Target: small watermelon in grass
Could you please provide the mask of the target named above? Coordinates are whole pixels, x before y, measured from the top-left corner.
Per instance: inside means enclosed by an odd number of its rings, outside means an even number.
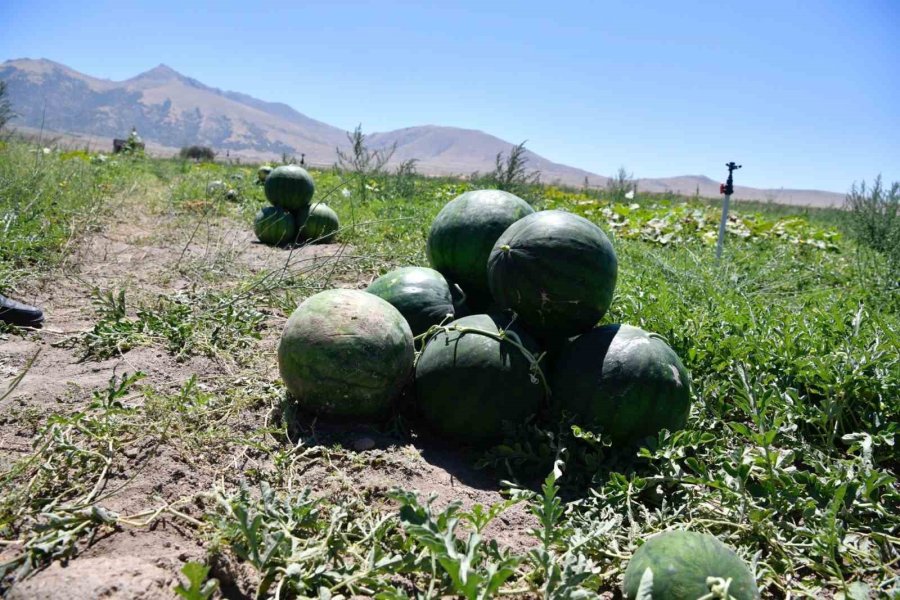
[[[296,165],[285,165],[272,170],[265,179],[265,195],[271,204],[291,212],[300,210],[309,206],[315,190],[315,186],[312,178],[306,170]]]
[[[272,206],[268,206],[261,209],[257,214],[254,221],[254,231],[260,242],[270,245],[279,245],[293,242],[297,236],[297,224],[294,215],[280,208]]]
[[[500,236],[489,255],[488,278],[491,294],[501,308],[514,310],[541,341],[574,336],[590,330],[607,311],[612,301],[617,277],[617,257],[610,241],[599,227],[583,217],[562,211],[552,210],[531,214],[514,223]]]
[[[596,430],[610,437],[615,446],[638,443],[648,436],[656,436],[662,428],[674,431],[684,427],[689,413],[691,394],[690,376],[677,355],[660,336],[629,325],[608,325],[588,332],[563,345],[554,362],[551,383],[554,408],[572,413],[583,427]]]
[[[315,295],[300,304],[288,319],[278,349],[279,372],[288,390],[302,409],[327,416],[365,419],[381,416],[387,413],[411,374],[414,357],[413,336],[405,319],[393,306],[375,295],[359,290],[328,290]]]
[[[273,167],[267,165],[263,165],[258,169],[257,174],[258,180],[260,183],[264,183],[269,174],[273,171]]]
[[[758,600],[760,596],[754,576],[748,567],[733,550],[713,536],[689,531],[669,531],[652,536],[636,551],[629,562],[624,575],[623,592],[625,600],[637,600],[649,597],[638,592],[648,593],[651,600],[696,600],[700,598],[725,597],[737,600]],[[719,595],[711,595],[713,585],[727,586],[727,595],[721,595],[724,590],[720,587]]]
[[[475,310],[484,310],[491,302],[487,279],[487,261],[495,242],[509,226],[523,217],[534,212],[529,204],[513,194],[498,190],[477,190],[464,193],[446,204],[437,215],[429,231],[426,250],[430,265],[444,275],[448,280],[459,284],[468,296],[468,304]]]
[[[523,331],[510,323],[510,316],[477,314],[456,320],[447,325],[447,331],[440,332],[428,340],[416,364],[415,375],[417,402],[421,413],[432,429],[452,439],[477,444],[494,441],[502,436],[502,422],[522,423],[536,413],[545,396],[544,384],[533,370],[533,360],[539,353],[534,341]],[[517,342],[525,348],[525,353],[517,346]]]
[[[391,271],[373,281],[368,287],[366,291],[382,298],[398,309],[408,322],[414,336],[422,334],[432,326],[454,319],[455,310],[450,287],[444,277],[437,271],[424,267],[406,267]]]
[[[340,224],[338,216],[331,208],[324,204],[315,202],[309,210],[309,214],[300,232],[302,238],[314,243],[329,243],[335,238],[340,228]]]

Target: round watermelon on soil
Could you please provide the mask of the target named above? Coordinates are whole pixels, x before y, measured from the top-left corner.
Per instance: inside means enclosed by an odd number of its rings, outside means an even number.
[[[454,318],[455,311],[451,290],[446,280],[438,271],[424,267],[406,267],[391,271],[373,281],[365,290],[391,303],[406,319],[415,337],[422,334],[432,326]]]
[[[424,418],[432,429],[452,439],[479,444],[498,439],[502,435],[502,422],[522,423],[537,411],[545,396],[544,384],[533,374],[531,361],[510,339],[518,340],[535,357],[538,353],[537,345],[527,334],[515,326],[509,327],[511,316],[478,314],[456,320],[448,325],[449,332],[442,331],[429,339],[418,359],[415,372],[417,403]],[[502,329],[510,329],[505,334],[510,338],[502,341],[495,338]]]
[[[499,238],[490,253],[488,264],[488,278],[491,294],[501,308],[514,310],[539,339],[570,337],[590,330],[607,311],[611,303],[617,277],[617,258],[609,239],[597,225],[582,217],[562,211],[551,210],[531,214],[511,225]]]
[[[411,374],[414,357],[413,336],[405,319],[393,306],[375,295],[359,290],[330,290],[316,294],[300,304],[287,321],[278,349],[279,372],[288,390],[302,409],[322,415],[362,419],[381,416],[387,413]]]
[[[458,283],[467,294],[469,305],[475,310],[484,309],[490,302],[487,278],[487,261],[495,242],[509,226],[523,217],[534,212],[529,204],[513,194],[498,190],[478,190],[465,193],[447,203],[438,214],[431,226],[427,241],[427,256],[432,267],[439,271],[450,281]]]
[[[273,171],[273,167],[268,165],[264,165],[259,168],[257,172],[258,182],[264,183],[269,174]]]
[[[314,243],[327,243],[332,241],[335,237],[340,228],[339,218],[335,211],[326,205],[321,203],[315,203],[311,208],[305,223],[302,228],[300,233],[301,237]]]
[[[551,378],[552,397],[555,408],[574,414],[579,425],[609,435],[614,445],[627,445],[640,442],[647,436],[656,436],[662,428],[674,431],[684,427],[689,413],[691,392],[690,376],[677,355],[660,336],[629,325],[609,325],[590,331],[565,344],[556,358]]]
[[[289,211],[296,211],[309,206],[315,190],[315,186],[312,178],[306,170],[296,165],[284,165],[276,168],[269,173],[265,180],[265,195],[272,205],[283,208]]]
[[[272,206],[268,206],[261,209],[257,214],[254,221],[254,231],[260,242],[270,245],[279,245],[295,241],[297,234],[297,225],[294,215],[280,208]]]
[[[626,600],[637,600],[642,578],[651,589],[652,600],[696,600],[700,598],[710,597],[711,588],[707,578],[730,579],[726,596],[735,600],[758,600],[760,597],[755,579],[749,568],[734,551],[716,538],[710,535],[686,531],[669,531],[652,536],[635,552],[624,573],[623,593]]]

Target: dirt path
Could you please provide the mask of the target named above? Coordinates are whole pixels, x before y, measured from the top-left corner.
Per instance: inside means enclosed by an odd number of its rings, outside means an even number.
[[[140,201],[129,201],[128,220],[116,220],[84,242],[63,267],[35,283],[28,298],[44,308],[47,318],[45,329],[0,339],[0,392],[33,362],[18,386],[0,404],[0,474],[31,453],[36,439],[52,414],[68,415],[85,410],[112,378],[139,371],[145,374],[139,388],[122,400],[126,408],[148,408],[148,403],[179,393],[193,376],[198,386],[214,395],[246,390],[242,401],[223,409],[218,431],[230,432],[197,444],[185,439],[132,432],[118,452],[96,503],[120,515],[138,515],[175,502],[187,518],[200,518],[204,512],[204,496],[218,486],[233,487],[270,467],[272,459],[264,452],[233,440],[255,436],[271,419],[270,405],[253,395],[278,378],[273,352],[287,314],[271,309],[246,363],[238,365],[226,356],[174,356],[158,343],[144,344],[106,360],[80,360],[79,349],[58,344],[68,337],[90,329],[98,321],[93,292],[124,290],[132,304],[201,287],[226,289],[250,278],[282,271],[297,276],[348,251],[338,244],[299,248],[292,252],[258,245],[242,225],[223,217],[189,217],[152,209]],[[77,557],[67,561],[56,561],[7,589],[8,598],[172,598],[180,569],[187,561],[207,562],[210,539],[187,519],[162,514],[147,527],[118,525],[106,529],[89,543],[79,542]],[[454,500],[487,505],[502,500],[493,479],[468,467],[468,461],[452,449],[415,445],[366,426],[324,426],[317,431],[323,440],[345,443],[344,459],[357,467],[339,470],[326,462],[309,464],[298,481],[327,496],[347,489],[380,491],[397,486],[437,495],[439,505]],[[487,532],[517,550],[530,544],[525,532],[531,523],[524,510],[512,509]],[[20,546],[0,547],[0,564],[22,551]],[[241,587],[224,581],[229,597],[241,597]],[[344,278],[339,285],[354,286],[357,282]]]

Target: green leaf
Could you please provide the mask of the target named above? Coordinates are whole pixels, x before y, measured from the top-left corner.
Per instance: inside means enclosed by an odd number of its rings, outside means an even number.
[[[180,583],[175,587],[175,591],[178,595],[186,600],[209,600],[218,588],[218,581],[214,579],[206,581],[210,568],[207,566],[194,562],[187,562],[180,571],[188,578],[189,586],[185,587]]]
[[[848,591],[847,596],[849,600],[869,600],[872,596],[871,588],[866,583],[859,581],[851,583],[848,587]]]

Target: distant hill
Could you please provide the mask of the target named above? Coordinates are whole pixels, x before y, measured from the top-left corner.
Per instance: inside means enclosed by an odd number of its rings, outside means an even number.
[[[284,153],[295,155],[303,153],[310,164],[329,165],[335,163],[335,148],[347,146],[346,132],[300,113],[286,104],[266,102],[245,94],[213,88],[162,65],[121,82],[95,78],[49,60],[16,59],[0,63],[0,79],[6,81],[12,106],[19,116],[12,124],[20,128],[67,134],[94,144],[110,144],[113,137],[123,137],[135,126],[152,151],[171,154],[184,146],[196,144],[212,146],[217,152],[254,160],[266,160]],[[428,125],[369,135],[373,147],[398,146],[393,162],[416,158],[418,171],[428,174],[465,175],[493,170],[496,154],[509,152],[513,144],[477,130]],[[838,205],[844,200],[841,194],[809,190],[764,190],[736,187],[735,198],[821,206]],[[582,186],[586,178],[590,186],[604,186],[609,178],[555,162],[529,151],[529,166],[541,172],[543,181]],[[700,175],[638,181],[640,190],[684,193],[718,197],[718,183]]]
[[[841,206],[844,201],[844,195],[827,191],[792,189],[760,189],[736,185],[734,195],[736,199],[767,201],[783,204],[824,207],[833,206]],[[650,192],[669,192],[686,195],[698,194],[702,197],[711,198],[718,197],[720,183],[702,175],[690,175],[676,177],[638,180],[638,189]]]

